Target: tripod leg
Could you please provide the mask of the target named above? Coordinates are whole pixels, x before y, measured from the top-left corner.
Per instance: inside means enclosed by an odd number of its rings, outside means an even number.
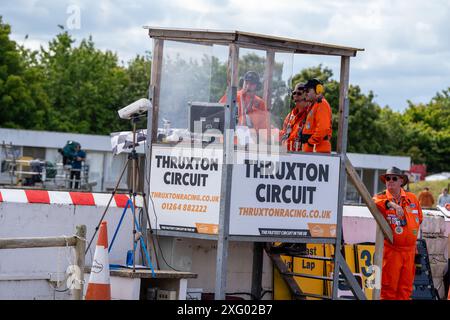
[[[120,219],[117,227],[114,234],[108,249],[108,254],[111,250],[113,245],[119,229],[121,225],[126,212],[129,206],[130,208],[132,204],[131,201],[132,200],[128,200],[123,211],[122,215]]]
[[[95,231],[86,249],[85,253],[86,255],[89,250],[91,245],[96,235],[105,216],[115,194],[116,193],[121,180],[124,174],[129,162],[129,159],[128,159],[122,171],[120,176],[112,193],[108,203],[97,225],[95,229]]]

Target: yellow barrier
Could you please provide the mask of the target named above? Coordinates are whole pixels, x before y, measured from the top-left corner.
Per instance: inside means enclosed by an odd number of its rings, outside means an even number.
[[[352,245],[346,244],[348,245],[344,245],[344,255],[346,262],[350,269],[352,273],[356,273],[356,263],[355,256],[356,258],[354,245]]]
[[[292,295],[290,290],[279,271],[278,271],[276,267],[273,267],[273,299],[276,300],[292,300]],[[292,271],[293,257],[284,255],[281,255],[281,259],[286,263],[289,271]]]
[[[320,276],[324,275],[324,271],[325,266],[324,261],[317,260],[313,259],[301,258],[294,258],[293,269],[295,273],[301,273],[309,275]],[[299,286],[301,290],[305,293],[321,295],[325,294],[324,293],[324,280],[313,279],[301,277],[294,277]],[[323,244],[306,244],[307,254],[313,256],[324,256],[324,248]],[[306,298],[309,300],[320,300],[320,299],[309,297]]]
[[[364,292],[368,300],[372,300],[373,296],[373,289],[367,287],[367,279],[372,275],[369,271],[369,267],[373,264],[373,258],[375,250],[375,244],[355,244],[355,248],[357,255],[357,264],[356,273],[361,274],[364,288]]]
[[[372,300],[373,289],[367,288],[367,280],[371,275],[368,270],[369,266],[373,264],[373,257],[375,250],[375,245],[371,244],[358,244],[354,245],[344,245],[344,255],[346,262],[353,274],[361,274],[364,287],[364,291],[368,299]],[[311,275],[331,277],[334,270],[334,261],[324,261],[302,258],[294,258],[290,256],[283,255],[282,258],[287,264],[289,270],[297,273],[301,273]],[[332,292],[332,282],[328,281],[298,277],[294,277],[303,292],[314,294],[331,296]],[[278,270],[274,268],[273,280],[274,296],[274,300],[291,300],[292,296],[289,289]],[[334,246],[330,244],[307,244],[308,254],[314,256],[334,257]],[[308,297],[306,299],[315,300],[317,298]]]

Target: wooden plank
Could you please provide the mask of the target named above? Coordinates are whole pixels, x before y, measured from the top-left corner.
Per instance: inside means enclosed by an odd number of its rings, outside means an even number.
[[[77,241],[76,237],[48,237],[26,238],[0,238],[0,249],[8,249],[31,248],[57,247],[65,247],[66,245],[71,246],[75,246]]]
[[[272,86],[272,82],[275,59],[275,51],[271,49],[267,50],[266,57],[265,71],[264,76],[263,95],[263,99],[265,102],[268,110],[271,110],[271,102]]]
[[[113,276],[128,278],[153,278],[152,271],[147,269],[137,269],[134,273],[132,269],[128,269],[123,268],[123,269],[110,269],[110,275]],[[182,272],[167,270],[154,270],[155,279],[190,279],[197,278],[197,274],[189,272]],[[84,267],[85,273],[90,273],[91,267]]]
[[[361,196],[362,200],[364,201],[372,215],[381,229],[385,237],[392,243],[393,241],[393,236],[392,231],[389,225],[374,203],[372,197],[367,190],[365,186],[359,177],[349,159],[346,156],[345,166],[348,176],[355,187]]]
[[[337,152],[341,153],[344,148],[343,141],[347,142],[347,132],[348,128],[344,128],[344,124],[348,122],[348,107],[349,109],[348,100],[349,78],[349,67],[350,59],[347,57],[342,57],[341,60],[340,77],[339,100],[339,122],[338,129],[337,148]],[[346,150],[346,144],[345,147]]]
[[[161,78],[163,59],[163,54],[164,40],[154,39],[153,56],[152,60],[151,73],[151,79],[150,83],[152,96],[152,103],[153,107],[152,118],[152,142],[156,141],[157,135],[158,125],[158,121],[160,102],[160,96]]]
[[[247,36],[257,38],[262,38],[278,42],[293,43],[305,44],[306,45],[322,47],[327,48],[338,49],[350,51],[364,51],[364,49],[338,45],[308,41],[277,36],[260,34],[248,32],[239,31],[235,31],[238,35]]]
[[[157,38],[160,39],[171,41],[175,41],[178,43],[184,43],[192,45],[192,44],[208,46],[218,45],[229,46],[227,45],[231,42],[230,41],[218,40],[196,40],[184,39],[178,40],[180,39],[175,40],[173,39]]]
[[[236,32],[232,31],[224,31],[203,29],[170,29],[151,27],[145,27],[148,28],[148,33],[151,38],[156,38],[170,40],[187,39],[191,40],[212,41],[224,41],[233,42],[236,38]]]
[[[357,50],[351,50],[340,48],[336,46],[324,45],[316,43],[310,43],[302,41],[283,40],[281,37],[281,40],[271,37],[264,37],[250,36],[245,34],[239,33],[236,43],[242,46],[250,45],[260,47],[261,49],[265,49],[270,48],[275,50],[290,51],[299,52],[307,54],[315,54],[339,56],[345,56],[349,57],[356,56]]]
[[[239,62],[239,47],[233,44],[229,46],[229,51],[227,69],[227,90],[232,86],[238,87],[239,78],[238,76],[239,70],[238,71]]]
[[[76,234],[77,240],[75,246],[75,262],[80,272],[78,275],[80,277],[76,279],[80,281],[75,289],[73,289],[73,300],[83,300],[83,275],[81,271],[84,270],[85,263],[86,233],[86,225],[80,225],[76,227]]]
[[[134,273],[132,269],[122,269],[120,270],[110,270],[111,276],[115,276],[131,278],[153,278],[151,270],[141,270],[137,269]],[[193,273],[185,272],[178,272],[163,270],[154,270],[155,278],[160,279],[178,279],[193,278],[197,278],[197,274]]]
[[[340,76],[341,80],[340,93],[339,91],[340,101],[340,110],[339,127],[337,147],[337,151],[340,157],[339,182],[338,213],[337,211],[336,245],[335,250],[340,253],[342,241],[342,231],[343,209],[345,198],[345,185],[346,181],[345,166],[344,161],[345,163],[347,148],[348,124],[349,105],[348,101],[349,65],[350,58],[342,56],[341,59],[341,72]],[[332,293],[331,295],[333,299],[338,299],[339,276],[341,269],[341,261],[335,253],[333,280]]]
[[[373,293],[373,300],[380,300],[381,287],[382,271],[383,258],[384,246],[384,235],[379,226],[377,224],[375,249],[374,260],[373,265],[378,267],[375,269],[376,274],[377,272],[375,282],[375,287]],[[380,285],[379,287],[377,286]]]
[[[347,56],[356,56],[357,51],[363,51],[364,49],[321,43],[307,41],[276,36],[267,35],[238,31],[225,31],[213,30],[191,29],[157,28],[153,27],[146,27],[149,31],[149,37],[170,40],[177,40],[208,41],[213,43],[220,42],[234,43],[245,46],[256,47],[262,49],[272,48],[281,51],[295,51],[298,53],[304,53],[328,55]]]

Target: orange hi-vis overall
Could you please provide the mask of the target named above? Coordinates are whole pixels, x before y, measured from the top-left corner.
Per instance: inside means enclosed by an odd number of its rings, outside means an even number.
[[[307,116],[305,125],[303,128],[303,135],[311,135],[307,142],[303,144],[302,151],[307,152],[332,153],[331,152],[332,121],[332,111],[330,105],[323,97],[321,102],[316,102],[310,110]]]
[[[301,111],[300,112],[298,108],[294,107],[290,113],[286,117],[283,124],[282,130],[280,130],[279,135],[280,141],[282,145],[286,146],[288,151],[293,151],[297,152],[302,151],[301,144],[300,135],[306,119],[307,112],[308,110],[306,108]]]
[[[237,92],[238,125],[247,126],[253,128],[257,131],[261,129],[270,129],[270,116],[265,103],[263,99],[255,95],[252,97],[244,93],[242,89]],[[227,103],[227,96],[225,95],[218,101],[221,103]]]
[[[393,232],[393,244],[385,239],[384,244],[381,297],[382,300],[409,300],[413,290],[413,285],[415,274],[415,264],[416,242],[423,216],[419,202],[414,194],[401,189],[401,200],[398,204],[388,190],[378,194],[373,198],[378,208],[390,225]],[[403,219],[406,219],[406,225],[401,226],[401,222],[394,209],[388,209],[386,205],[388,201],[396,203],[402,207],[405,215]]]

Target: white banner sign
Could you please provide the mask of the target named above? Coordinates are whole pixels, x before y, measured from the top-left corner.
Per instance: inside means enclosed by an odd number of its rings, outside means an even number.
[[[238,157],[240,164],[234,165],[233,170],[230,215],[230,235],[285,237],[336,237],[339,180],[340,158],[335,156],[325,156],[310,154],[293,154],[265,156],[240,153]]]
[[[220,208],[220,197],[222,162],[222,149],[211,149],[152,146],[151,173],[149,211],[152,227],[162,230],[190,232],[194,233],[217,234]]]

